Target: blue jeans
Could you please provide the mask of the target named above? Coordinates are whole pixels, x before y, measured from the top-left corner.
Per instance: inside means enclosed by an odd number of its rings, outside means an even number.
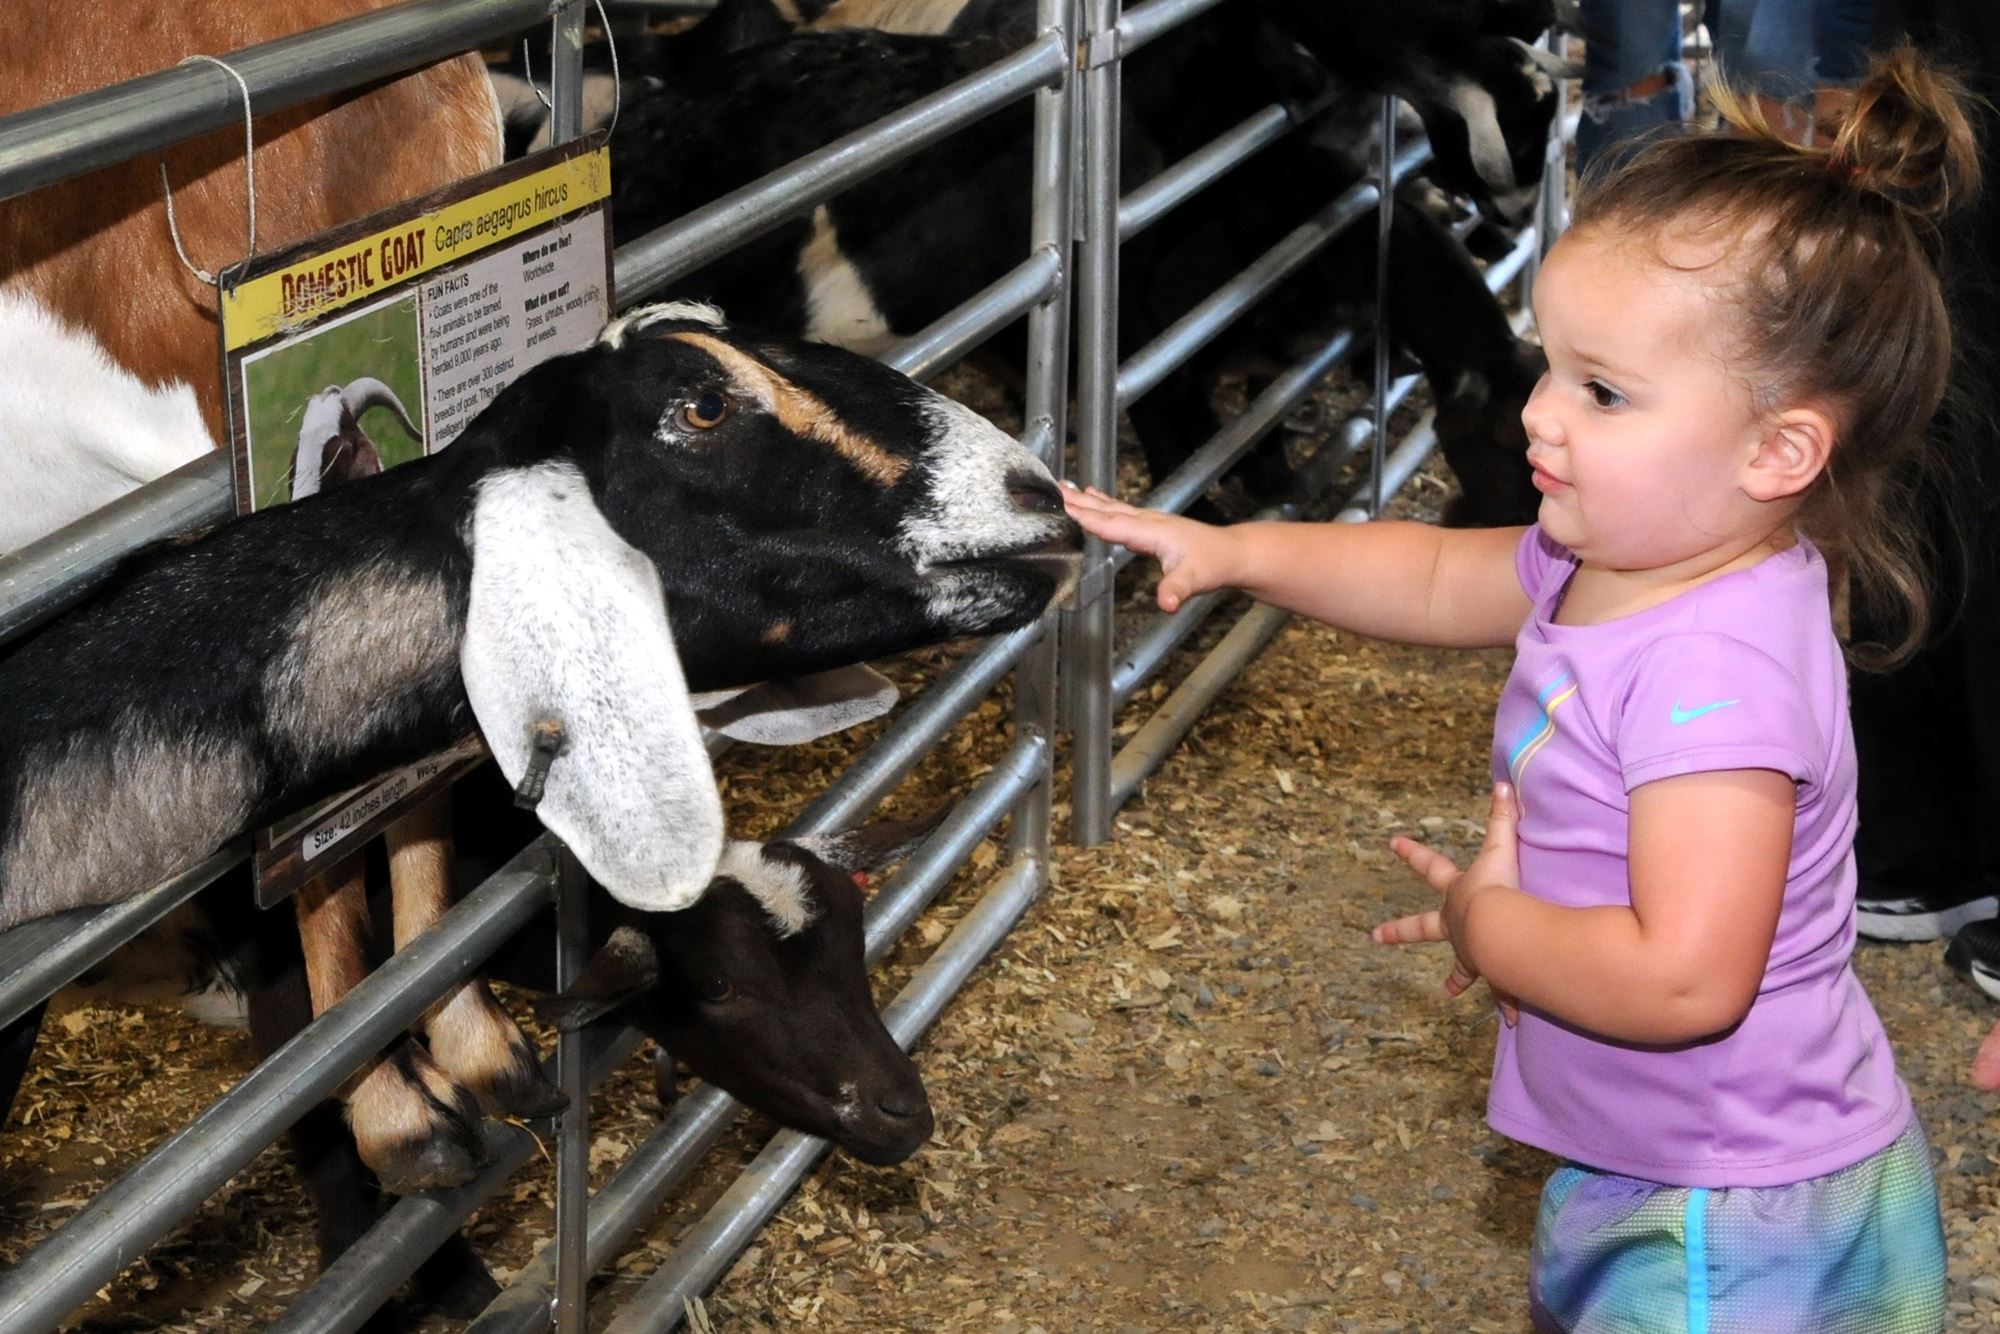
[[[1737,88],[1780,100],[1801,98],[1819,86],[1854,86],[1866,71],[1871,20],[1871,0],[1725,0],[1711,29],[1723,77]]]
[[[1583,114],[1577,133],[1578,172],[1588,172],[1596,162],[1612,165],[1665,126],[1679,125],[1692,111],[1692,83],[1681,58],[1682,34],[1677,0],[1583,0],[1586,53]],[[1662,71],[1667,75],[1666,87],[1637,100],[1626,97],[1626,89]]]

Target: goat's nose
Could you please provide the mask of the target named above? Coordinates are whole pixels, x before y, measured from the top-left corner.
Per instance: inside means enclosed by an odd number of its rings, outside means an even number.
[[[1053,482],[1035,473],[1023,470],[1012,473],[1007,480],[1007,494],[1017,508],[1031,513],[1062,514],[1065,508],[1061,494]]]
[[[885,1117],[894,1120],[916,1120],[930,1115],[930,1108],[926,1094],[920,1089],[890,1092],[876,1097],[876,1108]]]

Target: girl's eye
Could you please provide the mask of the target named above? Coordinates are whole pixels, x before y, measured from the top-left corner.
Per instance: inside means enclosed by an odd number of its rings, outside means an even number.
[[[706,1003],[717,1004],[725,1001],[734,995],[734,987],[727,979],[713,978],[703,984],[700,990],[701,999]]]
[[[1615,409],[1624,405],[1626,401],[1622,394],[1599,381],[1593,380],[1586,383],[1585,387],[1596,407],[1607,410]]]
[[[679,413],[681,424],[690,429],[700,431],[713,429],[732,416],[736,406],[729,396],[719,392],[709,392],[682,406]]]

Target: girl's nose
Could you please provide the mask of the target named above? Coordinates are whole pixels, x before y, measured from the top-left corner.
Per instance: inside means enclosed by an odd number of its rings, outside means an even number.
[[[1521,419],[1530,441],[1553,445],[1562,444],[1562,429],[1560,415],[1550,393],[1550,378],[1545,372],[1522,410]]]

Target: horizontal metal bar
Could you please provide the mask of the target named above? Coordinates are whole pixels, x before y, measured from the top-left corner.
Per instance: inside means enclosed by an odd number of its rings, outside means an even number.
[[[1145,497],[1144,508],[1179,513],[1208,490],[1212,483],[1261,440],[1350,353],[1358,336],[1350,326],[1337,329],[1319,348],[1276,378],[1236,417],[1164,479]]]
[[[1119,367],[1116,379],[1116,400],[1121,409],[1136,401],[1306,263],[1312,256],[1375,207],[1380,193],[1373,182],[1356,183],[1264,253],[1235,278],[1227,282]],[[1421,140],[1399,152],[1394,165],[1399,180],[1429,159],[1429,144]]]
[[[1112,760],[1110,805],[1114,811],[1122,807],[1145,778],[1160,767],[1215,699],[1278,633],[1291,615],[1287,611],[1259,603],[1244,614],[1218,644],[1192,671]]]
[[[521,1123],[488,1119],[480,1127],[490,1160],[474,1179],[461,1186],[403,1197],[381,1216],[368,1231],[322,1271],[312,1284],[290,1301],[281,1317],[265,1328],[265,1334],[345,1334],[361,1328],[413,1273],[517,1170],[543,1150],[542,1142]],[[588,1085],[595,1088],[634,1053],[644,1039],[630,1027],[591,1026],[583,1032]],[[543,1062],[543,1071],[553,1082],[557,1064],[552,1058]],[[544,1293],[542,1315],[545,1322],[548,1296]]]
[[[1539,244],[1539,237],[1535,227],[1527,227],[1522,233],[1508,254],[1490,263],[1483,276],[1489,289],[1497,294],[1513,281],[1534,254]]]
[[[1382,492],[1386,499],[1395,495],[1436,447],[1435,409],[1426,411],[1385,462]],[[1347,506],[1336,515],[1334,522],[1363,522],[1376,517],[1361,500],[1363,494],[1357,490]]]
[[[229,455],[220,451],[195,460],[123,496],[79,520],[28,545],[0,556],[0,643],[6,642],[79,601],[109,574],[117,562],[137,548],[234,514],[235,504]]]
[[[1064,75],[1070,55],[1058,34],[1048,33],[1006,58],[792,163],[620,248],[615,255],[614,287],[620,306],[628,306],[819,203]]]
[[[1287,108],[1276,104],[1262,109],[1122,198],[1118,206],[1118,237],[1123,244],[1249,158],[1284,136],[1295,124]]]
[[[132,939],[248,857],[249,839],[239,838],[191,868],[134,897],[107,906],[79,909],[21,923],[0,933],[0,1029],[15,1020],[119,946]]]
[[[1117,24],[1118,41],[1117,54],[1122,57],[1129,56],[1173,28],[1216,6],[1222,0],[1152,0],[1124,13]]]
[[[242,125],[242,89],[228,73],[206,63],[172,68],[0,118],[0,198],[12,197],[227,126]],[[489,43],[549,17],[553,0],[415,0],[409,3],[228,53],[223,57],[248,85],[254,115],[263,116],[315,98],[401,73]]]
[[[865,909],[866,957],[871,966],[886,956],[902,933],[1037,778],[1046,741],[1036,736],[1020,739],[905,864],[869,901]],[[585,1262],[592,1273],[611,1263],[624,1244],[651,1216],[722,1134],[739,1106],[721,1091],[705,1086],[680,1099],[666,1120],[592,1196]],[[468,1328],[467,1334],[529,1334],[545,1327],[553,1277],[553,1258],[545,1252],[519,1271],[506,1291]],[[787,834],[805,833],[796,820]]]
[[[250,1161],[318,1101],[328,1096],[370,1054],[388,1043],[546,904],[552,879],[551,837],[538,839],[453,908],[432,928],[393,956],[181,1130],[146,1156],[13,1267],[0,1272],[0,1330],[52,1328]]]
[[[1001,278],[924,329],[902,341],[881,358],[888,366],[920,381],[928,380],[996,333],[1062,289],[1062,259],[1052,248],[1040,248]]]
[[[896,876],[872,897],[867,907],[865,956],[871,967],[889,954],[905,931],[966,862],[971,853],[1014,808],[1020,798],[1039,778],[1048,743],[1045,737],[1028,734],[1016,740],[1005,755],[898,872]]]
[[[1228,595],[1228,589],[1212,589],[1187,600],[1173,613],[1156,613],[1150,616],[1145,627],[1118,656],[1112,667],[1111,696],[1114,711],[1123,707],[1180,644],[1201,626]]]
[[[620,1308],[605,1334],[650,1334],[675,1328],[683,1318],[688,1300],[710,1287],[786,1200],[809,1169],[830,1147],[826,1141],[794,1131],[781,1131],[692,1228],[635,1297]],[[1041,876],[1039,863],[1027,858],[1015,863],[980,899],[884,1012],[884,1021],[901,1046],[908,1048],[920,1037],[986,956],[999,944],[1036,898]]]
[[[1005,677],[1046,630],[1047,618],[982,645],[943,674],[891,724],[884,734],[793,822],[791,832],[801,835],[835,832],[852,826],[870,811],[928,754],[932,747]]]

